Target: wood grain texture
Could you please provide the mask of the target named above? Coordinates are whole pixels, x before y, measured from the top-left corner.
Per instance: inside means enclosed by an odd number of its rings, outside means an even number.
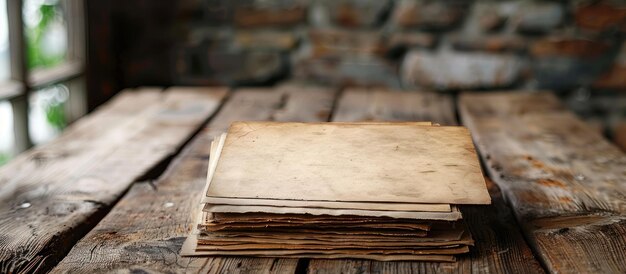
[[[199,209],[201,193],[205,183],[209,154],[209,148],[211,139],[227,129],[231,122],[245,120],[271,120],[290,121],[295,119],[289,113],[293,112],[300,119],[306,121],[323,121],[328,118],[333,103],[334,93],[328,90],[321,90],[315,93],[280,89],[245,89],[234,92],[215,118],[209,124],[174,161],[165,174],[155,183],[135,184],[111,211],[94,229],[82,239],[52,272],[57,273],[131,272],[222,273],[294,273],[298,259],[249,258],[245,257],[182,257],[178,255],[183,242],[188,235],[193,224],[192,212]],[[311,116],[301,116],[309,112]],[[327,113],[326,117],[318,113]]]
[[[0,169],[0,272],[46,272],[67,253],[75,242],[88,232],[123,194],[135,180],[142,177],[163,160],[177,152],[180,148],[216,110],[226,93],[225,89],[183,89],[163,92],[159,89],[143,89],[135,91],[126,91],[95,112],[72,125],[56,140],[22,154]]]
[[[493,205],[485,206],[468,206],[462,207],[463,216],[466,221],[477,246],[472,247],[469,254],[457,257],[457,262],[451,263],[411,262],[383,262],[363,260],[310,260],[307,273],[542,273],[543,270],[524,241],[510,210],[505,204],[497,187],[490,182],[488,185]],[[438,122],[443,125],[455,124],[452,99],[445,95],[438,95],[426,93],[401,93],[400,97],[396,97],[396,93],[392,93],[381,91],[368,91],[350,90],[345,92],[338,103],[338,109],[334,118],[344,121],[373,120],[402,120],[413,121],[417,120]],[[419,109],[423,106],[425,100],[438,106],[424,106],[431,111],[426,113]],[[416,102],[418,105],[412,106],[406,102]],[[429,97],[428,101],[420,97]],[[344,106],[350,110],[342,109]]]
[[[522,227],[526,237],[549,271],[556,273],[623,273],[626,269],[626,155],[563,106],[552,93],[523,93],[501,92],[497,93],[462,94],[459,105],[463,121],[472,131],[474,139],[492,177],[502,190]]]

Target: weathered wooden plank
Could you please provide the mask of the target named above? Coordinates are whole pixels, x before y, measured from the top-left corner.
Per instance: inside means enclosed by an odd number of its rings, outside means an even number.
[[[451,96],[427,92],[387,92],[383,90],[371,89],[366,91],[357,89],[348,89],[343,93],[333,116],[333,121],[369,121],[373,120],[396,121],[429,121],[446,125],[454,125],[457,123],[454,110],[454,102]]]
[[[565,109],[555,96],[548,92],[536,93],[523,93],[501,92],[484,94],[463,94],[460,98],[460,111],[464,122],[472,131],[474,139],[490,173],[512,206],[527,238],[549,271],[556,273],[623,273],[626,268],[626,155],[569,111]]]
[[[145,174],[161,161],[177,152],[180,148],[216,110],[226,93],[226,89],[185,89],[162,92],[159,88],[125,92],[100,109],[69,127],[65,133],[54,141],[26,152],[0,169],[0,253],[0,272],[46,272],[69,251],[74,243],[94,226],[135,180]]]
[[[194,221],[191,213],[199,207],[200,194],[205,183],[209,154],[209,148],[212,138],[227,129],[231,122],[240,120],[317,121],[324,121],[328,119],[335,93],[329,90],[303,91],[299,89],[282,87],[276,90],[268,89],[247,89],[234,92],[215,118],[210,123],[175,160],[168,170],[158,181],[148,184],[135,184],[126,195],[98,225],[77,244],[63,261],[52,272],[71,272],[88,273],[108,271],[184,272],[237,273],[277,273],[294,272],[298,263],[298,259],[285,259],[230,257],[194,258],[178,256],[182,243],[188,234]]]
[[[492,205],[486,206],[467,206],[462,208],[463,215],[474,238],[477,246],[471,248],[471,254],[459,256],[457,262],[451,263],[409,262],[382,262],[362,260],[310,260],[308,269],[308,273],[541,273],[543,270],[524,241],[521,233],[518,229],[510,210],[505,204],[497,187],[490,182],[489,189],[492,199]],[[451,97],[439,94],[423,93],[404,93],[399,94],[380,91],[370,91],[366,92],[355,90],[345,92],[338,103],[338,107],[334,119],[345,121],[376,120],[431,121],[447,125],[455,125],[454,112]],[[411,106],[410,101],[417,105]]]

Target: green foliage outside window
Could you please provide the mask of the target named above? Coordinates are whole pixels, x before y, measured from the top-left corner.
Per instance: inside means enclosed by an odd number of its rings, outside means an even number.
[[[64,107],[65,103],[61,103],[51,103],[47,105],[45,110],[47,122],[53,127],[56,129],[60,130],[66,127],[67,123],[66,125],[65,109]]]
[[[28,68],[32,69],[37,68],[47,68],[52,67],[63,62],[65,56],[65,52],[57,54],[47,54],[45,50],[46,45],[44,43],[44,36],[50,31],[53,24],[59,20],[60,12],[60,7],[56,4],[46,4],[44,3],[37,8],[41,16],[39,22],[33,27],[26,27],[26,31]]]

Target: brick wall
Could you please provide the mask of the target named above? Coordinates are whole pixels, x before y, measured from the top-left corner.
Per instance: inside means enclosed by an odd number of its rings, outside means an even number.
[[[175,45],[173,52],[172,85],[230,85],[234,86],[267,85],[286,78],[338,86],[379,86],[410,90],[434,90],[446,92],[465,90],[528,89],[555,91],[576,111],[606,133],[613,134],[613,128],[623,123],[626,112],[626,101],[620,91],[626,89],[626,45],[622,46],[626,22],[626,1],[520,1],[388,0],[188,0],[179,6],[183,19],[179,22],[187,36]]]

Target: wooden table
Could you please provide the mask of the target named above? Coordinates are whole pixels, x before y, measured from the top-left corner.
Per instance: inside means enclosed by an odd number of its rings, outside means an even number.
[[[337,90],[288,85],[275,88],[227,90],[223,88],[142,88],[123,92],[103,107],[69,127],[57,140],[24,153],[0,169],[0,272],[132,272],[311,273],[387,273],[391,272],[448,273],[587,273],[617,273],[626,271],[626,156],[571,113],[551,93],[522,93],[504,92],[460,95],[458,101],[450,95],[421,92],[407,93],[359,89]],[[197,207],[207,168],[210,139],[236,120],[315,121],[431,121],[446,125],[457,125],[457,117],[471,129],[487,172],[495,183],[488,183],[494,204],[487,206],[466,206],[462,210],[476,243],[470,254],[462,256],[454,263],[403,262],[382,262],[358,260],[285,259],[232,257],[191,258],[178,256],[179,250],[192,225],[191,209]]]

